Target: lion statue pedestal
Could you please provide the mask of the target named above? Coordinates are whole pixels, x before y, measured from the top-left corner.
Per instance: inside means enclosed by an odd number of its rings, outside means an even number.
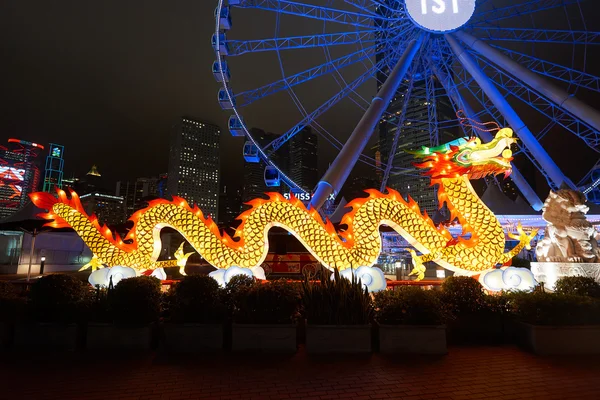
[[[590,210],[585,204],[585,196],[580,192],[572,190],[561,190],[551,192],[543,207],[543,218],[548,224],[545,230],[544,238],[538,244],[536,248],[537,263],[531,263],[531,269],[537,281],[545,283],[546,287],[552,289],[559,278],[565,276],[585,276],[592,277],[600,282],[600,249],[598,242],[600,235],[586,218],[586,213]]]

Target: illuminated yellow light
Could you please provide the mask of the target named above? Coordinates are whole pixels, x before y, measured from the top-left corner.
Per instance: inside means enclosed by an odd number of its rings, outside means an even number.
[[[248,269],[259,267],[268,255],[269,245],[266,233],[273,226],[283,227],[296,237],[316,259],[327,268],[344,270],[349,268],[370,267],[376,263],[381,247],[380,224],[385,223],[406,239],[422,256],[413,251],[414,273],[423,278],[424,262],[433,261],[445,268],[468,275],[477,275],[509,260],[527,246],[537,231],[526,234],[520,226],[517,230],[518,246],[504,254],[504,232],[499,221],[481,201],[471,185],[469,179],[509,171],[511,165],[501,166],[495,161],[506,149],[507,139],[498,134],[492,142],[485,144],[470,142],[461,146],[454,146],[444,153],[422,154],[425,163],[417,164],[431,179],[432,185],[437,185],[440,203],[446,202],[453,218],[457,218],[472,239],[453,238],[445,228],[438,228],[410,197],[407,202],[397,191],[390,190],[386,195],[375,190],[368,190],[369,197],[356,199],[347,205],[352,209],[342,220],[349,228],[339,237],[331,222],[324,222],[314,209],[308,210],[296,199],[285,200],[279,193],[269,193],[269,199],[255,199],[249,203],[253,207],[238,217],[242,222],[236,231],[235,240],[221,234],[215,223],[196,208],[191,208],[184,199],[151,201],[148,207],[135,213],[131,219],[135,224],[127,236],[133,243],[125,244],[108,229],[101,229],[96,218],[85,213],[77,196],[73,194],[70,199],[62,195],[57,199],[47,193],[32,194],[33,202],[47,209],[51,203],[51,209],[45,218],[56,217],[53,226],[72,226],[95,255],[88,265],[94,269],[100,266],[127,266],[140,272],[177,265],[182,273],[190,253],[184,254],[181,246],[175,254],[175,260],[157,261],[162,249],[159,232],[165,225],[176,229],[203,258],[217,269],[241,268]],[[467,148],[479,154],[477,162],[464,156],[460,164],[454,163],[457,153]]]

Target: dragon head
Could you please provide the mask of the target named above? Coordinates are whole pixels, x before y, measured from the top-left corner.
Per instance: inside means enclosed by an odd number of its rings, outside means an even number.
[[[493,140],[488,143],[482,143],[480,138],[462,139],[440,146],[432,148],[423,147],[420,151],[410,152],[425,162],[413,164],[418,168],[427,169],[425,173],[433,179],[450,178],[456,178],[465,175],[472,179],[478,179],[488,175],[497,175],[503,173],[507,176],[512,172],[511,163],[513,159],[510,146],[518,141],[513,136],[513,131],[509,128],[504,128],[499,131]]]

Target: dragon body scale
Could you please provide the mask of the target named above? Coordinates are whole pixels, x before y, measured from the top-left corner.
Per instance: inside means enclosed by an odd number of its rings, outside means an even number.
[[[161,250],[160,231],[164,226],[176,229],[204,259],[216,268],[224,269],[234,266],[249,268],[260,266],[268,254],[268,232],[271,227],[278,226],[290,232],[326,267],[343,269],[374,265],[381,251],[380,225],[387,225],[404,237],[421,255],[411,250],[415,273],[421,280],[424,275],[424,262],[433,261],[446,268],[467,275],[475,275],[507,262],[529,244],[535,232],[528,236],[519,226],[518,235],[510,235],[520,242],[510,252],[504,253],[505,235],[499,221],[476,194],[469,180],[492,174],[510,173],[512,156],[509,146],[515,142],[511,130],[507,128],[499,131],[493,141],[484,145],[477,139],[464,140],[457,146],[446,145],[435,148],[425,148],[413,153],[423,161],[415,166],[425,170],[433,185],[439,185],[438,194],[441,206],[445,201],[452,214],[451,219],[458,219],[463,228],[463,235],[455,240],[444,226],[436,227],[426,213],[421,213],[416,202],[409,197],[407,201],[397,192],[391,189],[385,194],[367,189],[368,197],[356,199],[347,205],[353,209],[341,219],[348,229],[338,233],[330,221],[323,221],[316,211],[307,209],[300,201],[294,198],[287,200],[277,193],[268,193],[269,199],[254,199],[249,204],[253,207],[237,217],[242,221],[233,238],[225,233],[221,234],[216,224],[197,207],[190,207],[185,200],[176,197],[171,201],[161,199],[150,202],[148,207],[138,211],[130,218],[135,224],[123,240],[100,224],[95,216],[88,216],[75,192],[70,197],[61,189],[57,198],[47,193],[35,193],[30,196],[37,206],[48,211],[40,216],[51,221],[48,226],[59,227],[70,226],[78,233],[94,254],[93,259],[84,268],[127,266],[142,272],[170,266],[179,266],[182,272],[188,256],[180,248],[176,254],[177,260],[157,261]]]

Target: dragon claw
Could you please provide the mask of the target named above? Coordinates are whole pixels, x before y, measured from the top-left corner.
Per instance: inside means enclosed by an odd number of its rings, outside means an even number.
[[[177,261],[177,266],[179,266],[179,273],[184,276],[186,275],[185,271],[185,267],[187,263],[188,258],[194,253],[192,252],[188,253],[184,253],[183,246],[184,248],[184,243],[182,243],[174,254]]]
[[[79,269],[79,273],[81,271],[87,270],[88,268],[92,268],[92,272],[95,271],[100,268],[103,268],[103,265],[99,258],[95,255],[94,255],[89,262]]]
[[[414,250],[410,249],[409,250],[412,258],[412,262],[414,267],[410,274],[408,275],[416,275],[416,280],[419,281],[423,279],[424,279],[426,269],[419,256],[418,257],[416,253]]]

